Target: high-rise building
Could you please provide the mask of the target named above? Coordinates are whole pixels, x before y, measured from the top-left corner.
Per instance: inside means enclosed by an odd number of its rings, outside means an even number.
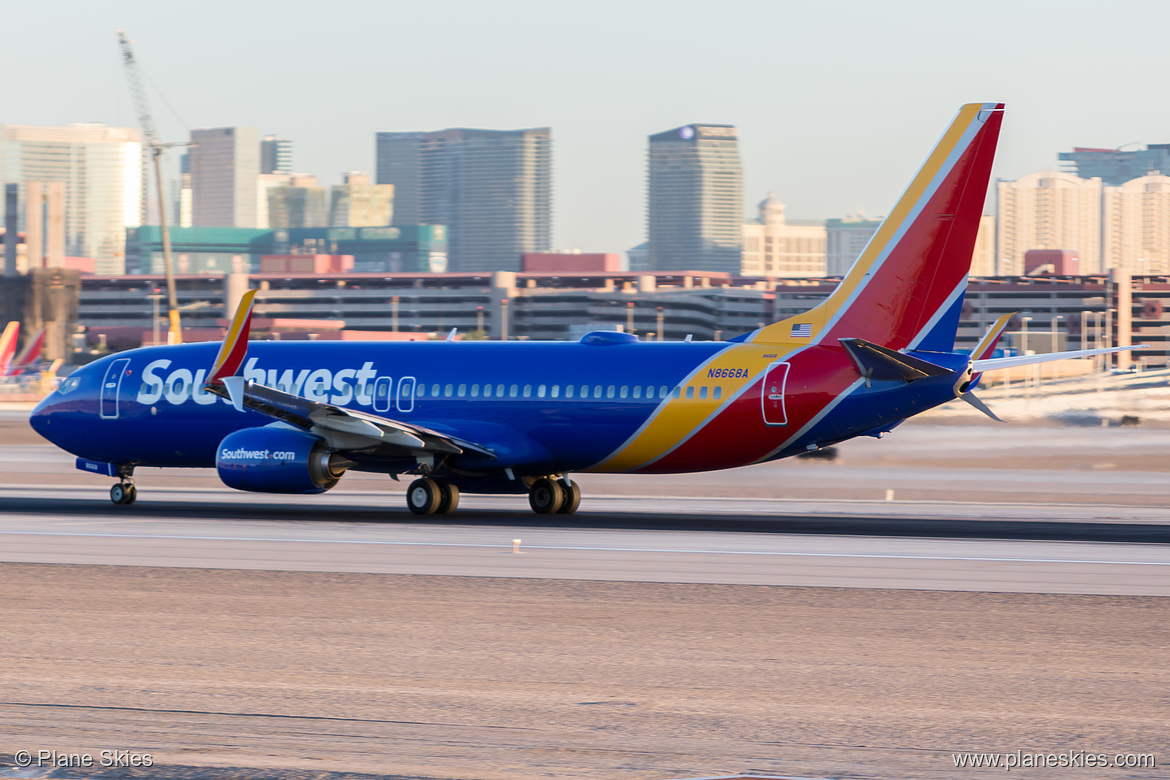
[[[292,157],[292,142],[275,135],[267,135],[261,140],[260,159],[260,174],[280,174],[289,175],[293,174]]]
[[[791,277],[817,277],[826,275],[826,230],[823,222],[789,222],[785,215],[785,205],[769,192],[767,198],[758,205],[759,219],[743,224],[743,256],[741,273],[746,276]]]
[[[883,219],[869,219],[863,216],[828,219],[826,223],[826,276],[845,276],[883,222]]]
[[[344,175],[344,184],[332,186],[329,224],[334,227],[370,227],[389,226],[392,220],[394,201],[394,186],[389,184],[371,184],[369,175],[364,173],[351,172]]]
[[[441,224],[448,228],[450,270],[455,271],[518,270],[522,253],[549,251],[552,241],[552,141],[549,127],[511,131],[452,129],[433,132],[377,133],[377,183],[394,185],[394,225]]]
[[[260,169],[260,149],[258,132],[255,128],[230,127],[192,130],[191,135],[192,146],[188,154],[192,194],[192,226],[256,227],[258,223],[257,206],[257,192]]]
[[[1118,268],[1135,275],[1170,273],[1170,177],[1163,175],[1150,175],[1131,180],[1120,186],[1103,188],[1103,242],[1102,270]]]
[[[1102,181],[1098,178],[1085,180],[1064,172],[1041,172],[1013,181],[1000,181],[997,186],[998,216],[997,233],[998,275],[1022,275],[1024,271],[1024,256],[1027,251],[1037,249],[1071,250],[1080,255],[1080,272],[1090,274],[1101,271],[1101,221]]]
[[[970,275],[978,277],[995,276],[997,271],[996,254],[996,219],[994,215],[983,215],[980,220],[972,260]]]
[[[1170,144],[1149,144],[1145,150],[1122,151],[1118,149],[1076,148],[1071,153],[1067,152],[1058,155],[1067,173],[1072,173],[1083,179],[1100,178],[1104,186],[1119,186],[1126,182],[1155,172],[1170,173]]]
[[[734,126],[693,124],[653,135],[649,139],[648,226],[649,270],[698,270],[736,273],[740,270],[743,240],[742,169],[738,148],[738,137]]]
[[[125,267],[125,229],[141,225],[144,199],[145,168],[140,134],[136,129],[109,127],[98,124],[80,124],[61,127],[0,124],[0,181],[21,184],[22,196],[27,182],[64,183],[65,255],[95,258],[97,273],[121,274]],[[22,211],[19,222],[22,231],[27,229]]]
[[[270,228],[305,228],[326,227],[328,223],[328,192],[326,188],[318,184],[315,177],[308,175],[294,175],[289,178],[288,183],[268,188],[268,223]]]

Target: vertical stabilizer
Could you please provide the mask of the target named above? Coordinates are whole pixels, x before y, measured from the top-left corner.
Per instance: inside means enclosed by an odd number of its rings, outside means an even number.
[[[20,323],[14,320],[9,322],[0,337],[0,377],[7,376],[16,350],[17,342],[19,331]]]
[[[919,172],[834,293],[827,300],[805,314],[764,327],[745,339],[753,342],[795,344],[836,344],[841,338],[859,338],[893,349],[915,348],[930,351],[951,351],[954,340],[1000,129],[1003,104],[986,103],[964,105]]]

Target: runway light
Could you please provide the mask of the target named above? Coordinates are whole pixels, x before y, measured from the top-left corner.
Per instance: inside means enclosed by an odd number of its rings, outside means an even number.
[[[892,489],[886,489],[886,501],[894,501],[894,495],[895,491]]]
[[[519,539],[513,539],[513,548],[512,553],[518,554],[521,552],[519,548],[520,548],[521,540]]]

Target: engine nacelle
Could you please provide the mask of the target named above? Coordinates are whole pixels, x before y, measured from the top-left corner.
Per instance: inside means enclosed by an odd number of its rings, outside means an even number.
[[[321,437],[293,429],[277,427],[257,427],[237,431],[224,438],[218,448],[216,458],[217,471],[222,482],[229,487],[240,490],[271,493],[322,493],[335,486],[350,462],[327,449]]]

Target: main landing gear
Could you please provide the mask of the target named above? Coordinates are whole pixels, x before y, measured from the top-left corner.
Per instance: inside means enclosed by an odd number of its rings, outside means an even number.
[[[563,514],[567,515],[575,513],[579,507],[581,498],[581,492],[577,483],[567,479],[556,479],[548,477],[542,477],[533,482],[529,491],[529,500],[532,510],[539,514]]]
[[[124,479],[115,485],[110,489],[110,497],[112,502],[116,505],[131,505],[136,501],[137,493],[135,486],[128,479]]]
[[[460,493],[458,487],[447,480],[428,477],[422,477],[412,482],[406,491],[407,505],[411,512],[418,515],[449,514],[455,511],[459,504]],[[576,512],[581,502],[581,490],[577,483],[565,478],[542,477],[533,481],[529,489],[529,502],[533,511],[539,514],[559,514],[568,515]]]
[[[460,493],[458,487],[446,480],[423,477],[411,483],[407,491],[407,503],[409,508],[413,513],[421,515],[440,514],[450,514],[456,510],[459,504]]]

